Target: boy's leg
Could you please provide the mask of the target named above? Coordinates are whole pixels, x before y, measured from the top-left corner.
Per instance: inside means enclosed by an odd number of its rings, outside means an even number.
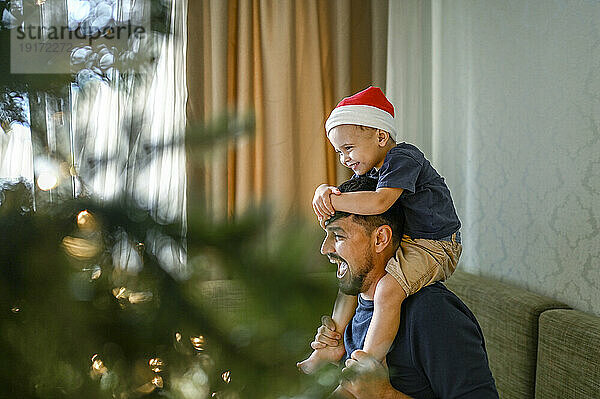
[[[388,273],[377,282],[374,298],[374,309],[372,318],[365,339],[363,350],[368,353],[380,362],[384,361],[385,358],[397,333],[400,322],[400,315],[401,305],[406,297],[405,291],[393,276]]]
[[[336,327],[336,331],[342,335],[346,327],[354,315],[357,307],[358,300],[357,296],[347,295],[340,291],[338,293],[334,306],[332,314],[332,318],[334,322]]]
[[[338,292],[332,316],[334,325],[328,327],[338,333],[340,337],[337,346],[328,346],[324,348],[314,350],[308,358],[301,362],[297,363],[297,367],[305,374],[310,374],[316,371],[323,365],[328,362],[335,362],[341,360],[345,352],[343,341],[343,333],[347,325],[355,312],[357,304],[357,297]]]
[[[387,273],[378,283],[375,291],[373,316],[365,340],[363,349],[379,361],[383,361],[397,333],[400,322],[401,304],[407,296],[413,294],[423,287],[437,281],[444,280],[454,271],[460,255],[461,247],[453,237],[451,242],[428,240],[413,240],[405,235],[397,252],[396,257],[391,259],[386,266]]]

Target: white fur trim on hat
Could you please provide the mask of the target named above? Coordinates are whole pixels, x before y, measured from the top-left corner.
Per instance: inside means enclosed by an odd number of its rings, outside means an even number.
[[[377,107],[366,105],[344,105],[336,108],[332,111],[325,124],[326,134],[335,127],[346,124],[360,125],[383,130],[389,133],[392,137],[396,138],[396,131],[393,116],[387,112]]]

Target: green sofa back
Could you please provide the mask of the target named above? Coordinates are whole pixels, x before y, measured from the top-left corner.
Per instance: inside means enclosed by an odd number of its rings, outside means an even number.
[[[539,334],[538,365],[536,383],[536,399],[583,399],[600,398],[600,318],[575,310],[551,310],[543,313],[540,318]]]
[[[532,293],[508,284],[457,270],[446,283],[447,287],[463,300],[476,316],[484,334],[491,368],[501,399],[533,399],[535,395],[538,329],[538,320],[541,313],[549,309],[568,308],[565,304],[550,298]]]

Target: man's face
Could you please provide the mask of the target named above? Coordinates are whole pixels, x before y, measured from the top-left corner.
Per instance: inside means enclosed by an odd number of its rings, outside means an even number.
[[[337,264],[337,275],[339,287],[342,292],[348,295],[356,295],[367,290],[371,283],[369,276],[369,272],[373,269],[373,256],[374,250],[370,235],[366,231],[363,226],[354,221],[352,215],[331,221],[325,228],[327,234],[321,246],[321,253],[327,256],[331,262]]]

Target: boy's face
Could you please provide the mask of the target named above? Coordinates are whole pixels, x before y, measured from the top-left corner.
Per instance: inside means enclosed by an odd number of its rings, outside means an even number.
[[[364,128],[354,125],[341,125],[329,130],[328,138],[338,154],[343,165],[353,170],[355,174],[362,175],[368,172],[375,167],[381,167],[385,158],[385,152],[381,150],[387,142],[386,133],[380,130],[371,128]]]

